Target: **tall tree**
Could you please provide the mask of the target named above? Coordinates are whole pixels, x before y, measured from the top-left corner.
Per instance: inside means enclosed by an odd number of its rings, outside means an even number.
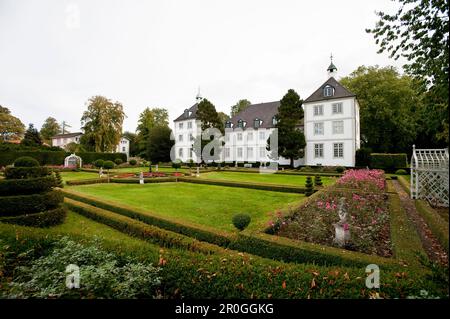
[[[62,132],[61,127],[55,118],[51,117],[48,117],[45,121],[41,128],[40,133],[42,138],[47,142],[49,142],[53,136],[54,136],[61,133]]]
[[[281,100],[276,117],[277,122],[276,127],[278,130],[278,155],[290,159],[290,166],[294,168],[294,160],[304,156],[304,149],[306,145],[304,134],[299,127],[300,122],[303,117],[303,110],[302,106],[303,102],[298,94],[293,89],[289,89],[288,91]],[[270,148],[270,137],[268,140],[268,148]]]
[[[413,79],[407,75],[401,76],[394,67],[369,67],[361,66],[348,76],[341,79],[341,84],[357,95],[360,107],[360,122],[361,138],[363,146],[370,148],[375,152],[392,152],[396,153],[409,151],[417,135],[417,116],[421,111],[421,95],[416,89],[415,83]]]
[[[24,136],[23,141],[22,139],[21,144],[28,146],[38,146],[42,145],[42,140],[40,135],[38,131],[34,126],[34,125],[30,123],[28,128],[25,133]]]
[[[18,118],[13,116],[8,108],[0,106],[0,141],[5,141],[19,139],[23,134],[25,130],[25,125]]]
[[[373,34],[377,44],[380,46],[379,53],[386,51],[390,53],[391,58],[397,59],[402,55],[409,62],[403,67],[407,73],[423,83],[422,87],[427,94],[426,101],[429,112],[440,117],[438,131],[436,135],[436,140],[444,140],[448,145],[448,133],[449,73],[449,5],[447,0],[396,0],[399,4],[399,8],[395,14],[376,12],[380,19],[373,29],[367,29],[366,31]],[[435,115],[434,120],[426,125],[435,125]]]
[[[168,126],[169,122],[169,117],[167,109],[161,108],[151,108],[151,109],[147,107],[139,116],[138,125],[136,130],[137,134],[136,140],[138,152],[142,157],[144,157],[147,147],[150,132],[153,127],[160,126]]]
[[[226,113],[222,112],[218,112],[219,121],[224,124],[224,123],[230,119],[230,115],[229,117]]]
[[[89,99],[88,104],[88,110],[84,112],[81,121],[83,126],[82,128],[87,139],[94,142],[96,152],[110,152],[115,150],[121,138],[123,121],[125,116],[122,104],[118,102],[112,102],[104,96],[94,96]]]
[[[174,140],[171,139],[171,129],[167,125],[163,126],[159,125],[152,128],[149,133],[149,137],[147,147],[147,159],[153,163],[164,162],[169,162],[171,159],[170,154],[172,147],[174,144]]]
[[[245,99],[241,99],[234,105],[231,108],[230,116],[232,117],[239,113],[240,112],[246,109],[251,103],[249,100]]]

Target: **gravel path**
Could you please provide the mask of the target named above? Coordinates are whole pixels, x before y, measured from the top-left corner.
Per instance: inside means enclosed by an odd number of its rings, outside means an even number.
[[[401,203],[406,212],[408,217],[413,223],[417,231],[422,242],[423,247],[429,258],[431,260],[444,265],[448,265],[448,257],[447,253],[440,244],[436,238],[431,231],[427,224],[418,212],[417,212],[414,201],[410,197],[396,180],[391,180],[400,198]]]

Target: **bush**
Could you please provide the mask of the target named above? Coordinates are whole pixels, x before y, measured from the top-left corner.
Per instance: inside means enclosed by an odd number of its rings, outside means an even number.
[[[113,169],[115,165],[113,161],[105,161],[103,167],[108,170],[111,169]]]
[[[63,202],[64,198],[61,192],[55,191],[50,191],[45,193],[39,194],[24,195],[8,196],[4,196],[0,197],[0,216],[15,216],[39,212],[56,208]]]
[[[305,195],[308,196],[312,195],[314,193],[313,184],[311,176],[307,176],[306,178],[305,187]]]
[[[319,175],[315,175],[314,178],[314,182],[315,186],[322,186],[323,184],[321,180],[321,177]]]
[[[51,174],[51,169],[50,171],[47,167],[43,167],[37,166],[39,167],[7,167],[5,170],[5,177],[8,179],[19,179],[34,178],[46,176]]]
[[[56,225],[63,223],[66,216],[66,211],[64,207],[59,207],[55,209],[33,214],[21,215],[22,216],[4,217],[0,218],[0,223],[7,223],[25,226],[36,227],[48,227]]]
[[[137,163],[138,162],[134,159],[131,159],[129,162],[130,165],[135,166]]]
[[[237,229],[241,231],[245,229],[249,224],[251,220],[251,217],[247,214],[237,214],[233,216],[232,220],[233,224]]]
[[[339,173],[343,173],[345,170],[345,168],[341,166],[337,166],[339,167],[336,167],[336,172]]]
[[[407,155],[403,153],[396,154],[378,153],[371,153],[371,168],[375,168],[382,169],[386,170],[393,173],[396,169],[403,168],[407,167]]]
[[[127,160],[126,154],[122,153],[107,153],[87,152],[81,152],[77,154],[77,155],[81,157],[83,162],[83,164],[90,164],[95,162],[96,160],[101,159],[105,161],[113,161],[118,158],[122,159],[122,162],[126,162]]]
[[[356,151],[355,159],[356,163],[355,166],[358,167],[369,167],[371,164],[371,157],[372,149],[368,148],[361,148]]]
[[[119,158],[116,158],[114,161],[115,164],[118,165],[122,164],[123,162],[123,160]]]
[[[35,167],[39,166],[39,162],[35,159],[31,157],[27,156],[17,158],[14,162],[14,167]]]
[[[30,150],[24,151],[20,150],[16,150],[4,151],[0,150],[0,166],[4,166],[13,164],[14,160],[20,157],[24,156],[31,157],[38,161],[42,165],[62,165],[67,154],[65,151],[46,151],[38,149],[36,150]]]
[[[409,173],[405,172],[407,171],[403,169],[399,169],[395,171],[395,174],[398,175],[406,175]]]
[[[172,168],[176,169],[177,171],[180,167],[181,169],[181,161],[177,160],[173,162],[172,163]]]
[[[95,167],[100,168],[104,166],[104,160],[100,159],[97,159],[94,163]]]
[[[45,192],[56,186],[56,179],[52,176],[47,176],[43,177],[26,179],[20,179],[0,180],[0,196],[28,194]]]
[[[55,174],[56,186],[60,188],[63,188],[64,187],[63,182],[61,175],[59,171],[55,171],[54,174]]]

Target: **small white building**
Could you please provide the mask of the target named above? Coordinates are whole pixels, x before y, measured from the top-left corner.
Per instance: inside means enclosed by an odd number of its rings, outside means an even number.
[[[128,138],[124,137],[123,136],[120,140],[119,144],[116,147],[116,152],[119,153],[125,153],[127,157],[127,161],[129,158],[130,145],[130,141]]]

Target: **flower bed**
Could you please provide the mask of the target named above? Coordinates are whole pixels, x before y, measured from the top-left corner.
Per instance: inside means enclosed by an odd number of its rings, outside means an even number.
[[[388,202],[384,193],[385,185],[383,172],[376,170],[363,170],[359,171],[349,170],[338,181],[335,187],[327,189],[319,193],[302,207],[287,216],[283,216],[280,212],[276,213],[273,220],[269,222],[269,232],[288,238],[332,246],[337,246],[334,240],[335,236],[335,230],[333,224],[339,222],[338,205],[341,198],[345,198],[345,204],[347,211],[347,222],[343,225],[345,229],[350,231],[350,239],[344,248],[370,254],[388,257],[392,255],[390,235]]]

